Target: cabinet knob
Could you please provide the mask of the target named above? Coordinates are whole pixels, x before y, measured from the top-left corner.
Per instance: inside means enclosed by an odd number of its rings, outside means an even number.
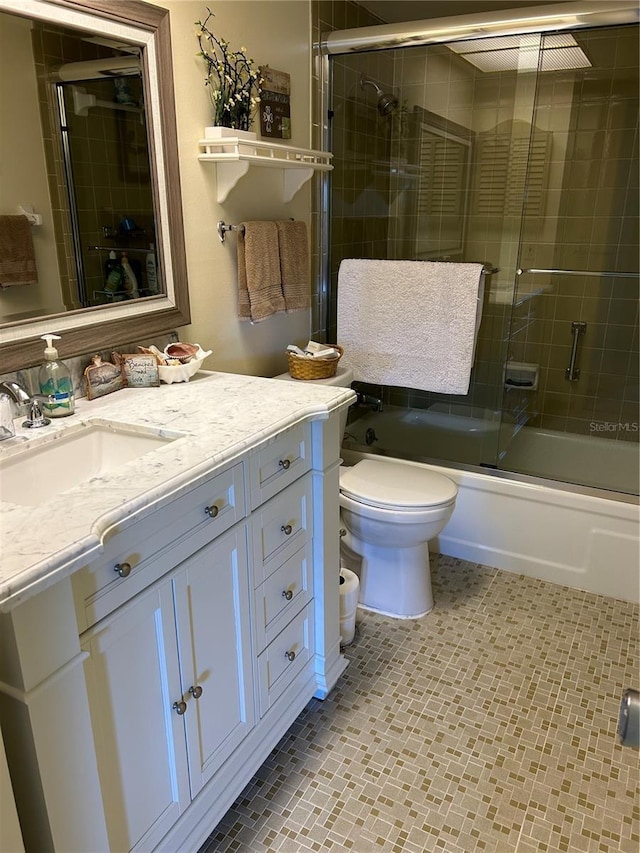
[[[294,661],[296,656],[295,651],[292,650],[290,651],[285,652],[285,656],[289,662],[293,662]]]
[[[279,466],[283,468],[284,470],[288,470],[292,462],[288,459],[284,459],[279,461]]]
[[[203,688],[199,685],[195,685],[190,687],[188,692],[196,699],[200,698],[203,692]]]
[[[282,596],[288,601],[292,600],[293,595],[293,591],[289,589],[290,590],[285,590],[282,592]]]
[[[281,532],[283,532],[287,536],[291,534],[293,529],[291,525],[290,524],[286,524],[281,526]]]
[[[215,518],[219,513],[219,508],[216,504],[209,506],[205,507],[205,513],[211,518]]]
[[[187,709],[187,704],[182,699],[181,701],[177,701],[173,703],[172,707],[178,715],[184,715]]]
[[[128,577],[131,572],[132,568],[131,564],[127,562],[123,562],[115,565],[114,568],[114,572],[118,574],[122,578]]]

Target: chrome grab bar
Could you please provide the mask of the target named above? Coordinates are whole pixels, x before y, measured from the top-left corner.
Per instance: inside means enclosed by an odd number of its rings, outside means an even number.
[[[571,331],[573,338],[572,347],[569,366],[566,368],[565,377],[568,381],[575,381],[579,379],[580,373],[580,369],[576,367],[579,338],[581,335],[585,334],[587,325],[586,322],[573,321],[571,324]]]

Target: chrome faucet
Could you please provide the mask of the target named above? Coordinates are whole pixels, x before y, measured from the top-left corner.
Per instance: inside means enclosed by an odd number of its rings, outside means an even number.
[[[51,423],[50,419],[44,416],[38,400],[49,400],[50,398],[46,395],[29,395],[19,383],[12,381],[0,382],[0,394],[6,394],[15,402],[20,405],[28,405],[27,418],[21,425],[26,428],[41,428]]]
[[[19,383],[11,381],[4,382],[0,382],[0,392],[8,394],[17,404],[25,404],[29,402],[31,398],[30,396]]]
[[[360,406],[369,407],[371,408],[373,412],[383,412],[383,404],[382,399],[359,391],[356,391],[357,396],[356,405]]]

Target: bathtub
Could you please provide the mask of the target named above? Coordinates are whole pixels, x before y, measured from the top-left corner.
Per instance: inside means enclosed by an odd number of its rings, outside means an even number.
[[[347,435],[357,444],[370,445],[372,449],[383,448],[385,452],[407,455],[412,458],[426,457],[468,464],[478,465],[485,461],[492,461],[495,457],[500,426],[500,412],[473,406],[455,404],[455,408],[439,402],[426,409],[418,409],[387,406],[383,412],[368,412],[347,427]]]
[[[389,406],[382,412],[368,412],[347,427],[347,441],[371,447],[372,451],[414,459],[494,467],[499,448],[501,420],[500,412],[457,403],[447,404],[437,403],[424,410]],[[591,487],[638,495],[640,490],[639,448],[637,443],[535,428],[524,426],[510,441],[500,456],[499,469],[545,478],[564,483],[578,483]]]
[[[365,457],[403,462],[416,455],[430,459],[419,463],[452,479],[458,485],[458,497],[452,518],[430,548],[436,552],[555,583],[632,602],[640,602],[640,509],[636,496],[565,483],[526,474],[480,468],[477,462],[432,461],[436,439],[449,452],[453,447],[442,434],[444,419],[432,420],[420,439],[408,429],[406,419],[397,432],[404,437],[384,446],[382,438],[394,432],[398,413],[408,411],[389,407],[389,411],[369,414],[348,426],[341,455],[348,466]],[[546,465],[551,452],[554,461],[565,465],[573,439],[576,461],[597,478],[614,462],[610,459],[597,466],[595,449],[613,455],[617,450],[621,457],[618,464],[637,477],[637,446],[595,437],[565,436],[526,427],[514,438],[501,465],[511,458],[530,470],[526,448]],[[494,416],[477,413],[469,440],[475,449],[467,455],[471,457],[485,440],[496,445]],[[378,437],[369,448],[363,442],[367,429],[373,429]],[[419,442],[420,453],[409,452],[414,442]],[[456,422],[462,433],[464,424]],[[568,469],[562,467],[559,477]]]
[[[620,441],[528,427],[524,427],[510,442],[500,464],[501,468],[569,483],[587,481],[590,486],[603,489],[612,489],[632,495],[638,495],[640,478],[638,444],[630,441]]]

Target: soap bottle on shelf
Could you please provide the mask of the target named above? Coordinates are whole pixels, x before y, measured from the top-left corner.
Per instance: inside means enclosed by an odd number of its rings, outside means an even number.
[[[116,298],[115,295],[120,291],[124,290],[124,271],[119,260],[117,259],[115,251],[111,250],[109,254],[109,257],[105,264],[105,291],[112,295],[112,298]]]
[[[43,353],[45,360],[40,368],[38,376],[40,393],[48,398],[42,401],[42,409],[44,414],[49,417],[63,417],[73,414],[75,410],[74,391],[72,379],[69,370],[63,362],[58,360],[58,352],[51,342],[55,340],[60,340],[60,336],[49,333],[40,337],[48,343]]]
[[[147,289],[152,294],[156,294],[158,291],[157,276],[157,267],[155,249],[155,245],[150,243],[148,252],[145,261],[146,271]]]
[[[121,257],[121,265],[124,272],[124,285],[127,292],[131,298],[140,298],[138,281],[130,263],[127,254],[123,253]]]

